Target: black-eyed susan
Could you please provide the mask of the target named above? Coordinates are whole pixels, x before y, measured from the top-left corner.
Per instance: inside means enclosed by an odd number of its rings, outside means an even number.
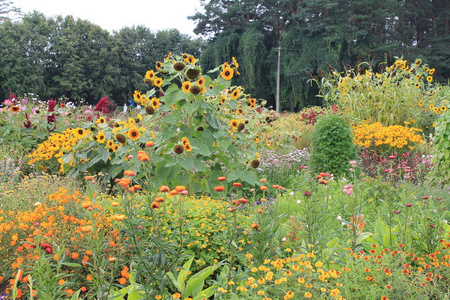
[[[238,99],[240,95],[240,93],[239,89],[235,89],[231,94],[231,99]]]
[[[433,81],[433,77],[431,76],[427,76],[427,78],[426,78],[428,82],[432,82]]]
[[[20,111],[20,107],[16,105],[12,105],[10,108],[10,110],[11,112],[16,113]]]
[[[153,70],[150,70],[146,72],[145,78],[147,78],[153,81],[155,77],[155,74]]]
[[[422,59],[419,58],[415,60],[415,64],[418,68],[419,67],[422,65]]]
[[[155,66],[156,69],[158,70],[163,67],[163,64],[161,62],[157,62]]]
[[[190,91],[191,83],[190,81],[186,81],[182,83],[182,91],[185,93],[189,93]]]
[[[106,137],[103,131],[101,131],[97,134],[96,139],[97,142],[102,144],[103,143],[106,141]]]
[[[135,141],[135,140],[139,139],[139,138],[141,134],[137,128],[131,128],[127,133],[127,134],[130,139]]]
[[[439,108],[440,107],[435,107],[434,106],[433,111],[435,114],[440,114],[441,112]]]
[[[161,87],[163,83],[163,79],[158,77],[155,77],[154,81],[153,82],[154,85],[158,87]]]
[[[237,129],[239,125],[239,121],[235,119],[233,119],[229,121],[230,126],[234,129],[232,130],[236,130]]]
[[[197,81],[196,83],[200,86],[203,86],[205,84],[205,80],[203,76],[201,76]]]
[[[447,106],[443,105],[440,107],[441,112],[442,111],[443,112],[447,111]]]
[[[226,80],[231,80],[233,78],[234,72],[232,68],[228,67],[224,67],[221,73],[222,78]]]
[[[155,108],[155,110],[159,108],[160,104],[160,102],[158,98],[154,97],[151,100],[151,104],[153,108],[154,110]]]

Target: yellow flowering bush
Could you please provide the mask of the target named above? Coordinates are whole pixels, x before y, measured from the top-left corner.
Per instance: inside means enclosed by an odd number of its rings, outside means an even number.
[[[354,144],[360,147],[367,148],[378,152],[382,152],[393,148],[397,151],[407,148],[411,150],[423,143],[422,135],[419,133],[423,130],[412,127],[407,127],[400,125],[385,126],[379,122],[375,122],[370,124],[365,122],[353,125],[354,137]]]
[[[380,73],[373,70],[371,64],[361,63],[356,72],[352,69],[344,73],[333,72],[328,78],[324,78],[319,84],[321,94],[326,103],[338,105],[340,110],[358,120],[370,123],[379,122],[387,126],[396,125],[403,125],[407,122],[415,122],[417,127],[424,129],[431,126],[438,113],[447,110],[447,101],[450,91],[447,86],[442,86],[434,82],[433,77],[435,70],[430,68],[419,59],[411,64],[400,58],[391,65],[386,65]],[[424,108],[431,106],[430,110]]]

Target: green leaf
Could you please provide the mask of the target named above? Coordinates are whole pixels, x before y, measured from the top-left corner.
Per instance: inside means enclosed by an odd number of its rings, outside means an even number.
[[[193,296],[193,300],[209,299],[216,291],[218,287],[218,285],[216,284],[213,285],[204,290],[199,292],[198,294]]]
[[[211,111],[207,113],[206,118],[207,121],[211,127],[217,130],[223,129],[220,123],[213,113]]]
[[[193,159],[191,158],[183,158],[185,159],[180,159],[179,162],[180,166],[187,171],[190,171],[193,167]]]
[[[210,266],[202,270],[191,277],[187,282],[184,296],[187,297],[192,293],[195,288],[201,284],[203,285],[204,280],[212,274],[220,265],[216,265],[214,266]]]
[[[60,264],[71,267],[80,267],[83,265],[76,263],[74,263],[64,262]]]
[[[73,155],[74,154],[71,153],[63,155],[62,159],[65,164],[69,163],[71,160],[73,156]]]
[[[191,114],[196,111],[199,107],[200,106],[200,102],[194,102],[192,103],[187,103],[183,106],[183,110],[184,109],[186,113]]]
[[[184,284],[191,266],[194,259],[194,256],[192,256],[183,266],[178,275],[177,281],[179,286],[183,288],[182,292],[180,289],[180,292],[184,293],[184,288],[185,290]]]
[[[202,172],[206,171],[206,168],[204,164],[201,160],[202,159],[194,159],[193,162],[193,168],[198,172]]]

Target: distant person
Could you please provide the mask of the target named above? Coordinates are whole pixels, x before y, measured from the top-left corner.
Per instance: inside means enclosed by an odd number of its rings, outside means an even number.
[[[128,104],[124,103],[123,112],[125,115],[128,109],[127,105]]]

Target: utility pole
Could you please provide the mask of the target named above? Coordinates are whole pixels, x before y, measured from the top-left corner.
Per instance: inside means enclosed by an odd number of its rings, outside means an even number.
[[[276,112],[279,113],[280,105],[280,71],[281,53],[281,39],[279,39],[278,44],[278,51],[277,70],[277,75],[276,94]]]

